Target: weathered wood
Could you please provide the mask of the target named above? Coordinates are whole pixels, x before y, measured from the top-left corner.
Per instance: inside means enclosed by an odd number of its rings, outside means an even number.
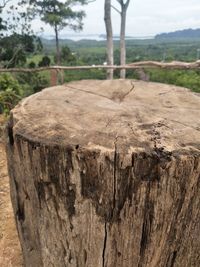
[[[17,73],[21,72],[24,73],[32,73],[45,71],[58,70],[56,71],[63,70],[76,70],[103,69],[107,70],[111,69],[115,70],[116,69],[122,70],[123,69],[127,70],[130,69],[138,69],[151,68],[172,69],[179,69],[183,70],[194,69],[199,69],[200,67],[200,62],[199,60],[195,62],[187,62],[173,61],[169,63],[160,62],[154,61],[143,61],[131,63],[123,66],[124,65],[102,65],[82,66],[51,66],[47,67],[31,68],[0,68],[0,73],[10,72],[11,74],[12,72]]]
[[[186,89],[167,85],[126,80],[115,80],[113,81],[83,81],[69,83],[65,85],[47,89],[24,100],[13,110],[8,127],[8,142],[7,147],[12,201],[24,257],[25,266],[32,267],[63,266],[96,267],[200,267],[200,240],[199,236],[200,226],[200,102],[199,95],[190,92]]]

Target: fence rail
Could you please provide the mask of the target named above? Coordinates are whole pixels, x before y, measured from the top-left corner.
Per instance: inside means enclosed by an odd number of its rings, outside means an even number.
[[[64,70],[62,71],[69,70],[80,70],[101,69],[106,69],[104,70],[111,69],[115,69],[113,70],[120,69],[136,69],[151,68],[172,69],[180,69],[184,70],[191,69],[200,69],[200,59],[199,61],[193,62],[187,63],[189,62],[172,61],[174,62],[167,63],[155,61],[146,61],[136,62],[122,66],[123,65],[102,65],[82,66],[51,66],[47,67],[29,68],[0,68],[0,73],[7,72],[20,72],[29,73],[47,71],[59,71]]]
[[[81,66],[50,66],[46,67],[30,68],[0,68],[0,73],[33,73],[48,71],[50,72],[50,86],[54,86],[58,84],[58,77],[60,73],[60,77],[61,85],[64,81],[64,78],[63,71],[72,70],[86,70],[99,69],[106,70],[111,69],[115,70],[119,69],[134,70],[142,70],[146,68],[168,69],[178,69],[183,70],[200,69],[200,59],[199,61],[193,62],[187,63],[189,62],[172,61],[174,62],[167,63],[155,61],[144,61],[136,62],[122,66],[123,65],[103,65]]]

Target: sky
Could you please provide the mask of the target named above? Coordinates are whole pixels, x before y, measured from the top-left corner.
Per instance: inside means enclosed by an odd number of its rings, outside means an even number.
[[[130,0],[130,3],[127,14],[127,21],[126,34],[130,36],[152,36],[164,32],[169,32],[183,29],[194,28],[192,29],[200,28],[200,0]],[[84,7],[80,7],[86,12],[86,17],[84,20],[84,28],[81,34],[105,34],[104,15],[104,0],[97,0]],[[112,16],[114,34],[118,36],[120,29],[120,15],[113,9]],[[42,25],[46,29],[43,34],[54,34],[51,28],[45,25],[45,27],[41,24],[40,20],[33,23],[33,28],[38,34]],[[74,33],[66,28],[61,32],[63,34]],[[118,6],[117,0],[112,0],[113,5]]]
[[[149,36],[157,34],[157,33],[174,31],[176,30],[192,28],[200,28],[200,0],[130,0],[130,4],[128,9],[127,18],[127,27],[126,29],[127,35],[136,36]],[[84,33],[100,33],[105,32],[103,17],[104,0],[96,0],[96,3],[90,3],[85,9],[87,16],[85,20]],[[120,18],[118,13],[113,10],[112,12],[114,33],[117,34],[119,33],[120,25]],[[113,5],[117,6],[117,0],[112,0]]]

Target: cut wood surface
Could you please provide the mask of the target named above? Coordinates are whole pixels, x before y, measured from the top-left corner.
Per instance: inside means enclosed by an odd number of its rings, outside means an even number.
[[[62,86],[49,88],[25,99],[13,110],[7,130],[8,134],[7,148],[12,200],[26,267],[49,266],[60,267],[64,266],[99,267],[183,267],[200,267],[200,209],[200,97],[186,89],[167,85],[129,80],[100,81],[92,80],[68,83]]]

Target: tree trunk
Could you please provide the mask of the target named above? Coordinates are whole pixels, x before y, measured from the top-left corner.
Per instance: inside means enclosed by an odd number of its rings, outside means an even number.
[[[54,30],[55,30],[56,44],[56,64],[59,65],[61,64],[60,53],[59,39],[58,34],[58,30],[57,25],[55,25]]]
[[[126,21],[127,10],[130,2],[130,0],[126,0],[125,4],[123,0],[117,0],[119,3],[121,7],[121,13],[120,11],[121,19],[120,37],[120,63],[121,65],[125,65],[126,63],[126,42],[125,44]],[[120,78],[125,79],[126,77],[126,71],[127,70],[123,69],[120,72]]]
[[[125,35],[126,19],[126,10],[123,8],[121,12],[121,22],[120,39],[120,65],[125,65],[126,63],[126,52]],[[120,72],[120,78],[125,79],[126,77],[126,70],[124,69],[123,68]]]
[[[200,121],[200,97],[182,88],[166,85],[126,80],[114,80],[112,81],[87,81],[73,82],[62,86],[50,88],[25,99],[12,111],[7,130],[7,150],[12,202],[26,267],[69,267],[180,267],[200,267],[200,240],[199,236],[200,228]]]
[[[106,30],[107,36],[107,63],[108,65],[112,65],[114,64],[113,47],[113,33],[112,29],[111,12],[111,0],[105,0],[104,11],[104,18]],[[113,69],[109,69],[108,71],[107,69],[107,79],[113,79]]]

